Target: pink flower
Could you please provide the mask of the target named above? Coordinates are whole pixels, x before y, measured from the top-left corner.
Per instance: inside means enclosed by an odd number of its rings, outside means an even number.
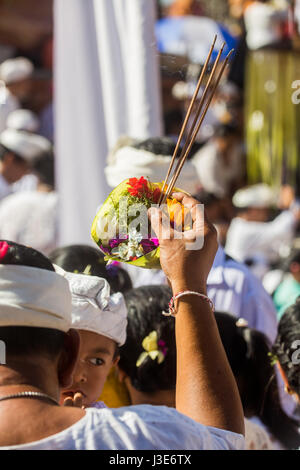
[[[0,260],[4,258],[6,255],[10,247],[7,243],[8,242],[0,242]]]

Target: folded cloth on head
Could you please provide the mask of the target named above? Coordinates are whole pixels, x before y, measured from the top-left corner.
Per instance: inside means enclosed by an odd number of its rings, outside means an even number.
[[[20,157],[29,162],[31,162],[37,157],[45,153],[49,153],[51,151],[52,147],[51,143],[45,138],[39,135],[15,129],[5,129],[0,135],[0,144],[4,146],[8,150],[16,154]]]
[[[127,310],[124,298],[121,293],[116,293],[110,296],[110,287],[107,281],[103,278],[88,275],[65,272],[59,267],[55,266],[56,271],[68,280],[72,296],[72,316],[70,328],[80,329],[96,333],[107,337],[113,340],[121,347],[126,341]]]
[[[54,272],[42,269],[24,266],[8,265],[0,265],[0,326],[23,326],[55,329],[66,332],[70,329],[71,317],[71,295],[68,283],[63,277]]]
[[[18,58],[13,58],[5,60],[0,66],[0,79],[4,81],[7,85],[21,81],[27,79],[31,77],[34,71],[34,67],[31,61],[24,57],[16,57]]]
[[[126,179],[134,177],[139,178],[143,176],[148,178],[152,182],[161,182],[165,179],[172,157],[168,156],[157,155],[145,150],[133,148],[129,146],[125,146],[116,151],[114,155],[114,161],[110,161],[108,165],[105,169],[105,173],[107,181],[110,187],[114,188]],[[200,182],[194,167],[190,161],[186,161],[176,183],[179,188],[192,194],[196,194],[199,190],[201,186]]]

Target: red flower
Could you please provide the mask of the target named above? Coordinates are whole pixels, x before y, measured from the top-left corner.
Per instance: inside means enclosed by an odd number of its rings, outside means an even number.
[[[149,188],[148,183],[148,181],[143,177],[139,178],[141,179],[134,178],[130,178],[128,183],[126,184],[129,186],[128,191],[130,195],[140,198],[145,197],[155,203],[158,203],[160,196],[161,192],[159,188],[157,188],[153,191]]]
[[[148,185],[148,181],[143,177],[139,178],[141,179],[134,178],[130,178],[128,183],[127,183],[129,187],[128,192],[133,196],[137,197],[141,197],[146,196],[144,197],[149,197],[151,193],[149,191]]]

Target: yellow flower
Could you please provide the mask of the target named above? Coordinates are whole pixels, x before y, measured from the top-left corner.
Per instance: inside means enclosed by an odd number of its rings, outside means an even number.
[[[163,362],[165,357],[161,351],[160,352],[158,348],[157,337],[157,333],[156,331],[152,331],[148,336],[143,339],[142,345],[145,350],[145,352],[141,353],[136,363],[136,367],[139,367],[147,357],[148,355],[153,360],[157,359],[159,364]]]

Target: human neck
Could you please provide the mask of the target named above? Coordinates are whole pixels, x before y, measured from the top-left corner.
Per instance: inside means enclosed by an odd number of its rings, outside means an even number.
[[[30,364],[30,365],[17,361],[10,361],[9,366],[5,365],[0,366],[0,396],[28,391],[36,391],[45,393],[58,401],[59,399],[59,386],[58,379],[51,367],[46,367],[41,364]]]
[[[136,405],[147,404],[155,406],[164,406],[171,407],[175,408],[175,391],[171,390],[163,390],[158,392],[152,393],[144,393],[137,390],[132,387],[130,387],[129,391],[131,399],[132,405]]]
[[[48,193],[53,192],[53,187],[49,185],[42,183],[38,183],[37,188],[38,191],[41,192],[46,192]]]

